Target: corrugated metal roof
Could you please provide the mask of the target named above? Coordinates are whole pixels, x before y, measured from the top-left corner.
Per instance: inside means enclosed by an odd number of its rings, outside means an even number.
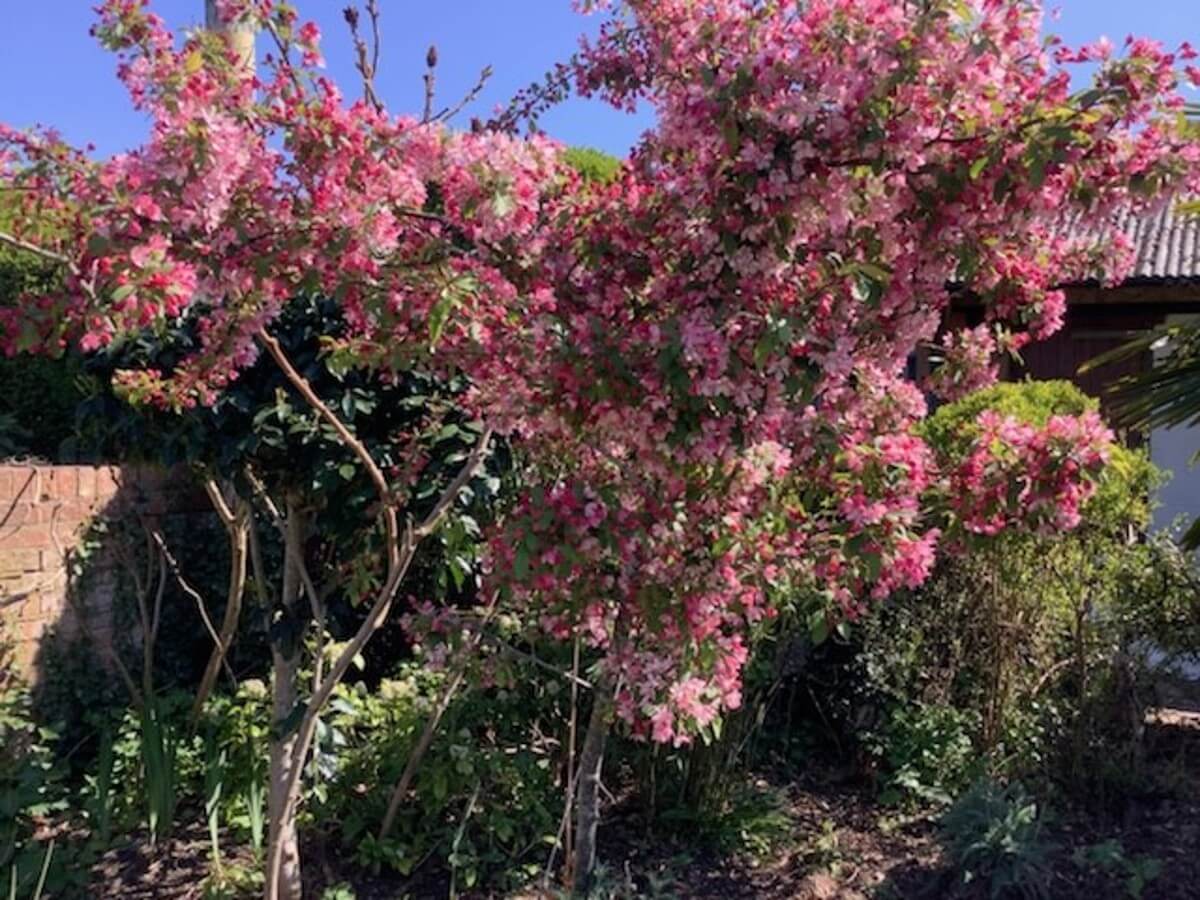
[[[1115,232],[1123,232],[1131,241],[1135,250],[1135,266],[1126,283],[1200,282],[1200,217],[1180,214],[1172,203],[1156,213],[1141,215],[1126,213],[1114,219],[1100,220],[1082,214],[1063,225],[1073,234],[1090,239],[1102,238]]]

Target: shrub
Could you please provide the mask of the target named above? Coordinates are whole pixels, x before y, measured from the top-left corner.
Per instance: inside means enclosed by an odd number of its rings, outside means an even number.
[[[471,887],[502,872],[512,882],[541,870],[544,852],[554,838],[563,806],[555,735],[562,733],[564,691],[560,682],[537,679],[528,672],[511,681],[502,677],[496,686],[459,695],[451,705],[414,781],[412,798],[403,807],[392,834],[382,842],[376,837],[387,799],[440,692],[444,678],[415,663],[406,663],[374,693],[359,685],[338,690],[316,758],[326,782],[317,790],[320,823],[341,822],[341,839],[368,865],[384,864],[406,875],[429,858],[453,872],[460,887]]]
[[[1142,451],[1116,446],[1076,531],[1065,535],[1012,534],[976,540],[942,556],[928,582],[873,609],[855,628],[847,642],[821,648],[806,673],[822,713],[834,720],[843,740],[858,741],[882,770],[882,786],[889,796],[944,802],[984,769],[995,775],[1030,778],[1035,773],[1078,798],[1103,807],[1118,805],[1140,784],[1140,717],[1152,698],[1148,653],[1185,654],[1200,647],[1200,630],[1190,561],[1165,539],[1147,535],[1152,491],[1160,477]],[[1077,415],[1095,409],[1095,402],[1066,382],[1031,382],[991,387],[939,408],[921,427],[936,453],[952,456],[975,437],[979,412],[991,408],[1030,424],[1044,424],[1052,415]]]
[[[585,182],[605,184],[614,180],[621,169],[621,161],[613,156],[589,147],[571,147],[564,152],[564,162],[579,173]]]
[[[890,716],[873,750],[883,759],[888,771],[887,785],[882,800],[894,803],[909,795],[921,801],[945,804],[979,774],[980,761],[971,738],[978,728],[978,715],[973,711],[940,704],[916,704],[899,708]]]
[[[84,397],[78,381],[82,374],[78,360],[72,357],[36,357],[32,358],[0,358],[0,457],[17,457],[32,456],[55,460],[74,457],[70,442],[74,432],[75,409]],[[54,274],[43,261],[31,256],[0,249],[0,307],[19,301],[22,292],[43,289],[54,282]]]
[[[937,454],[959,459],[980,430],[977,419],[987,409],[1026,424],[1042,426],[1053,416],[1077,416],[1099,410],[1099,403],[1067,380],[1002,383],[974,392],[952,403],[942,405],[920,425],[919,431]],[[1084,528],[1115,532],[1146,529],[1150,520],[1152,491],[1162,482],[1162,476],[1150,462],[1145,452],[1118,444],[1112,448],[1107,465],[1100,477],[1097,492],[1085,506]]]

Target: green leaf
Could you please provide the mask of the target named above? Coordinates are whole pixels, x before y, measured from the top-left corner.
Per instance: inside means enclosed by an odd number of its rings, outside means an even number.
[[[518,581],[524,581],[528,578],[529,570],[529,550],[523,541],[518,547],[514,555],[514,575]]]
[[[816,644],[821,644],[829,637],[829,628],[828,617],[825,610],[819,610],[810,615],[808,621],[808,628],[811,640]]]

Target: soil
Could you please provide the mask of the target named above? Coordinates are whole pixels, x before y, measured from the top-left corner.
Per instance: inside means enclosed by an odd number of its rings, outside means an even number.
[[[782,794],[788,832],[766,852],[725,854],[653,832],[637,817],[618,808],[602,831],[600,855],[607,862],[603,882],[605,898],[679,898],[683,900],[927,900],[988,898],[987,885],[960,885],[946,866],[932,813],[900,814],[880,806],[870,785],[835,767],[820,766],[788,784],[772,783]],[[1159,710],[1147,719],[1146,764],[1153,775],[1150,787],[1117,814],[1100,815],[1083,811],[1060,815],[1048,825],[1051,876],[1043,895],[1054,900],[1103,900],[1139,896],[1147,900],[1197,900],[1200,896],[1200,713],[1187,709]],[[209,868],[207,838],[202,828],[193,828],[155,851],[136,843],[105,855],[95,869],[96,900],[201,900]],[[409,879],[350,870],[329,847],[311,841],[304,851],[312,899],[319,900],[327,885],[352,884],[356,900],[435,900],[449,896],[448,879],[434,871]],[[1108,841],[1125,862],[1081,861],[1080,854]],[[528,891],[508,896],[507,900],[538,900],[562,895],[552,892]],[[463,900],[488,900],[499,895],[465,892]],[[1151,876],[1136,884],[1138,872]],[[249,862],[246,853],[232,861]]]

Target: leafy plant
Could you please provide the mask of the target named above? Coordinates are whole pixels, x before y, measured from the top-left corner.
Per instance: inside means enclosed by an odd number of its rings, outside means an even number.
[[[947,804],[979,774],[980,759],[971,740],[978,727],[978,717],[970,711],[944,705],[919,703],[911,706],[899,706],[892,711],[880,735],[872,744],[873,749],[885,762],[885,787],[882,798],[885,803],[897,803],[908,797],[929,803]]]
[[[25,896],[36,884],[39,895],[49,878],[52,889],[59,890],[69,874],[60,864],[50,871],[51,856],[36,833],[49,825],[54,817],[66,809],[66,798],[54,757],[55,732],[37,724],[32,717],[29,693],[19,684],[10,684],[0,690],[0,875],[6,879],[3,889]]]
[[[235,863],[228,863],[219,867],[215,865],[203,882],[202,895],[205,900],[250,900],[261,895],[264,879],[260,865],[248,866]]]
[[[610,155],[590,147],[570,147],[564,153],[564,162],[577,171],[584,181],[605,184],[612,182],[620,171],[621,161]]]
[[[95,764],[95,772],[87,775],[85,779],[91,794],[88,812],[94,833],[102,845],[106,846],[111,839],[114,815],[114,795],[113,776],[116,763],[114,729],[106,724],[99,739],[99,747]]]
[[[463,692],[453,700],[412,784],[411,792],[389,836],[380,841],[378,831],[388,796],[376,786],[394,784],[445,684],[443,677],[414,662],[405,663],[373,693],[360,684],[341,689],[331,705],[328,725],[344,737],[325,799],[317,801],[317,821],[340,824],[340,837],[365,865],[386,866],[407,875],[429,859],[453,872],[457,885],[467,889],[497,876],[517,884],[540,872],[544,859],[540,854],[554,838],[561,810],[561,785],[557,783],[550,735],[562,732],[564,691],[522,668],[508,673],[502,665],[492,670],[499,683],[494,689]]]
[[[165,720],[157,699],[150,697],[139,712],[140,727],[139,731],[146,819],[151,845],[159,843],[169,835],[174,827],[178,796],[178,778],[176,768],[178,738],[170,722]]]
[[[1016,782],[1005,787],[985,778],[972,786],[942,817],[940,833],[952,866],[964,884],[979,882],[985,884],[992,898],[1020,897],[1025,898],[1049,898],[1047,856],[1050,846],[1043,834],[1043,814],[1037,802]]]
[[[787,810],[785,793],[779,789],[734,773],[727,773],[726,777],[735,784],[721,802],[694,807],[682,805],[667,809],[658,815],[658,823],[675,833],[713,848],[720,853],[739,853],[762,859],[775,850],[792,834],[793,821]]]
[[[229,757],[228,748],[220,746],[215,732],[210,730],[205,739],[205,784],[204,801],[205,815],[209,833],[212,862],[219,869],[221,864],[220,839],[221,807],[222,796],[229,773],[228,761]]]
[[[75,409],[84,396],[80,382],[82,371],[79,358],[68,355],[59,358],[43,357],[17,359],[0,357],[0,458],[32,457],[57,461],[72,459]],[[0,307],[19,302],[23,292],[44,291],[53,287],[58,281],[57,273],[41,259],[0,247]],[[5,216],[0,209],[0,227],[4,227]]]
[[[29,900],[41,900],[54,854],[55,843],[52,839],[47,846],[33,891]],[[19,876],[15,863],[11,869],[9,885],[9,900],[18,900]]]
[[[257,858],[261,856],[264,845],[266,822],[267,774],[266,758],[269,746],[269,702],[266,685],[255,679],[248,679],[239,686],[235,696],[217,695],[211,698],[204,711],[204,721],[211,735],[211,751],[219,762],[211,777],[209,798],[215,782],[220,781],[219,800],[211,814],[222,816],[236,832],[248,838]]]
[[[1073,861],[1078,867],[1094,869],[1114,874],[1124,879],[1124,885],[1127,895],[1134,900],[1141,898],[1147,885],[1154,881],[1162,874],[1162,862],[1154,857],[1141,856],[1132,858],[1126,855],[1120,842],[1113,839],[1096,844],[1078,848],[1071,857]]]

